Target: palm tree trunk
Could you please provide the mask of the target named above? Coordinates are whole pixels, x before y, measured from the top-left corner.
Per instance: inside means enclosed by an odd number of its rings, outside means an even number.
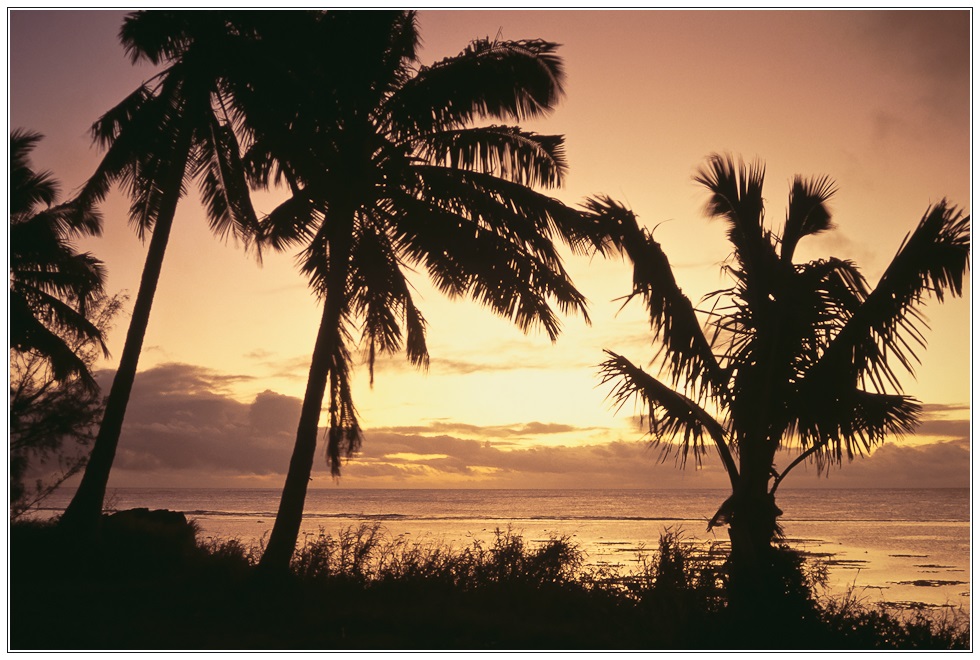
[[[314,461],[320,415],[335,346],[339,338],[339,330],[336,315],[329,300],[324,304],[324,311],[315,345],[295,443],[274,525],[267,546],[258,566],[270,572],[286,572],[298,538],[308,485]]]
[[[133,385],[155,293],[159,280],[178,201],[189,145],[185,144],[178,152],[171,184],[161,206],[152,234],[138,292],[119,365],[111,387],[99,432],[90,455],[79,487],[60,520],[59,527],[80,533],[90,533],[96,529],[100,520],[109,476],[118,444],[129,398]]]
[[[773,541],[776,535],[778,510],[775,505],[774,497],[767,491],[770,477],[769,464],[765,459],[764,453],[755,454],[756,459],[752,464],[745,460],[753,455],[747,451],[743,453],[739,485],[733,497],[732,515],[729,528],[729,535],[731,542],[730,569],[730,602],[738,608],[756,608],[772,599],[774,586],[773,561]]]
[[[778,363],[773,354],[778,343],[775,335],[779,328],[767,328],[767,336],[759,340],[761,345],[769,347],[754,364],[741,373],[740,384],[745,385],[737,411],[733,411],[734,426],[739,429],[739,486],[734,494],[733,511],[729,534],[732,544],[731,555],[731,597],[737,604],[754,606],[769,599],[772,576],[773,541],[778,529],[776,518],[778,514],[773,495],[769,491],[769,482],[772,476],[774,449],[779,443],[773,431],[773,419],[779,404],[773,395],[773,365]]]
[[[309,376],[295,442],[277,515],[268,544],[259,563],[259,569],[268,574],[286,574],[298,538],[308,485],[311,477],[316,447],[319,419],[330,373],[340,359],[341,333],[341,320],[346,302],[346,290],[354,217],[353,205],[346,214],[341,204],[334,203],[329,221],[328,252],[329,256],[327,292],[323,314],[314,349]]]

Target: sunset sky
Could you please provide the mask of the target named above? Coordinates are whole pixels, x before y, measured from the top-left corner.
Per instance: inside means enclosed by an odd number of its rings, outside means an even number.
[[[945,197],[970,213],[970,15],[968,11],[422,11],[423,64],[460,52],[474,37],[541,38],[560,43],[567,74],[566,98],[552,116],[523,127],[566,136],[570,173],[558,197],[574,206],[591,194],[608,194],[631,207],[662,245],[691,301],[728,284],[719,268],[729,254],[723,224],[704,218],[705,195],[691,176],[713,151],[765,160],[768,224],[780,228],[793,175],[831,175],[840,189],[831,204],[838,229],[801,243],[798,259],[833,256],[855,260],[872,285],[929,205]],[[633,406],[613,411],[595,373],[605,347],[647,365],[655,353],[642,307],[617,301],[631,290],[631,267],[623,261],[568,257],[567,268],[590,304],[591,326],[578,317],[566,317],[562,337],[553,345],[543,333],[527,336],[470,301],[448,301],[419,277],[417,300],[429,323],[430,369],[419,373],[400,355],[379,365],[372,390],[365,368],[358,369],[355,396],[365,433],[364,451],[344,469],[340,487],[725,487],[726,481],[710,453],[701,472],[661,463],[636,425]],[[178,209],[112,477],[111,486],[281,486],[295,432],[320,311],[290,254],[265,253],[262,263],[210,235],[195,189]],[[92,122],[155,72],[151,67],[131,65],[117,39],[123,11],[9,11],[9,128],[28,128],[46,136],[32,157],[35,168],[51,170],[68,194],[91,174],[100,158],[87,133]],[[917,434],[820,478],[812,467],[797,470],[783,487],[960,486],[969,485],[970,385],[970,290],[964,298],[924,308],[932,326],[916,377],[904,377],[905,391],[925,403],[924,423]],[[101,365],[106,388],[120,353],[146,250],[127,223],[128,201],[117,191],[104,204],[104,236],[80,244],[106,262],[109,292],[127,292],[131,300],[110,338],[112,357]],[[322,451],[312,487],[333,487]],[[258,211],[271,211],[278,196],[256,196]]]

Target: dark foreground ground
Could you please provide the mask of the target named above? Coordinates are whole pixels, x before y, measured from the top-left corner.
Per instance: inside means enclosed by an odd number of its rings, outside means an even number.
[[[107,517],[98,538],[81,542],[48,525],[12,525],[10,536],[9,648],[13,650],[362,649],[545,649],[564,650],[645,649],[967,649],[970,643],[968,621],[949,612],[939,618],[866,609],[852,599],[831,600],[814,596],[821,571],[790,557],[793,576],[784,595],[748,613],[726,604],[724,565],[688,550],[676,536],[667,536],[642,570],[627,576],[584,566],[580,552],[564,538],[531,548],[518,536],[500,532],[494,544],[461,549],[412,545],[367,527],[313,539],[298,552],[289,575],[274,577],[258,575],[254,568],[257,551],[234,542],[202,546],[190,525],[151,514]]]

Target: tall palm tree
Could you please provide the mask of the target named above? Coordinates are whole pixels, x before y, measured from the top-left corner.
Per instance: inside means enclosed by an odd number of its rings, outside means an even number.
[[[641,296],[649,310],[654,335],[662,347],[660,379],[611,351],[601,367],[602,383],[613,384],[612,399],[620,405],[636,396],[644,403],[653,440],[684,461],[692,452],[699,462],[707,440],[714,445],[731,482],[732,492],[708,525],[729,524],[733,565],[744,571],[741,585],[749,590],[772,559],[772,543],[778,532],[775,492],[792,468],[811,459],[821,468],[867,452],[889,435],[913,432],[922,406],[902,391],[893,369],[896,364],[911,372],[916,346],[924,347],[924,320],[919,309],[929,293],[941,302],[948,292],[959,297],[969,261],[969,218],[944,201],[930,207],[872,290],[853,262],[832,258],[794,263],[795,246],[804,237],[832,229],[829,201],[836,189],[829,178],[794,179],[781,236],[764,225],[763,187],[764,167],[714,155],[695,177],[709,191],[708,214],[725,219],[734,254],[726,269],[734,285],[707,297],[715,302],[704,325],[674,279],[667,257],[649,232],[639,228],[633,213],[608,198],[592,198],[586,205],[605,226],[610,245],[623,251],[634,264],[634,296]],[[795,447],[799,453],[781,469],[775,464],[777,450]]]
[[[40,134],[16,129],[10,136],[10,224],[9,228],[10,266],[9,280],[10,326],[10,347],[18,351],[40,354],[49,364],[55,379],[63,380],[75,375],[90,390],[97,388],[84,361],[72,347],[93,341],[107,354],[103,334],[87,315],[88,308],[104,294],[105,271],[102,262],[88,253],[77,253],[70,242],[75,237],[101,234],[101,218],[93,209],[79,204],[56,204],[59,186],[49,172],[36,172],[30,167],[29,154],[42,138]]]
[[[317,20],[321,38],[304,40],[317,45],[308,72],[317,82],[299,81],[295,100],[279,107],[297,109],[286,118],[270,118],[267,132],[258,131],[251,163],[261,182],[268,183],[274,170],[292,188],[292,197],[263,220],[262,240],[278,250],[303,245],[298,264],[324,303],[293,452],[277,516],[261,566],[274,571],[285,571],[295,547],[314,459],[323,398],[328,395],[327,452],[333,474],[339,475],[342,456],[357,450],[361,436],[350,388],[351,354],[359,334],[372,376],[376,355],[406,349],[408,359],[419,368],[428,364],[424,318],[414,302],[406,270],[422,268],[449,297],[469,296],[526,330],[539,325],[554,340],[561,328],[549,301],[554,301],[562,312],[585,312],[585,301],[564,271],[553,237],[578,249],[588,236],[582,214],[532,188],[560,186],[566,168],[562,137],[533,134],[511,125],[472,126],[473,120],[517,121],[550,112],[562,95],[563,73],[555,44],[542,41],[475,41],[460,54],[425,67],[417,63],[418,30],[413,12],[327,12]],[[344,63],[325,70],[323,64]]]
[[[93,529],[100,517],[107,483],[116,450],[178,201],[191,178],[197,179],[212,229],[220,235],[234,234],[246,241],[257,223],[249,199],[235,128],[241,126],[240,117],[227,113],[227,77],[236,73],[237,54],[252,38],[255,22],[245,13],[152,11],[132,13],[125,20],[119,36],[134,63],[142,60],[166,67],[93,124],[93,138],[107,150],[101,163],[78,197],[86,206],[102,200],[115,182],[125,185],[131,197],[130,218],[141,238],[152,232],[142,277],[120,362],[109,393],[103,420],[80,486],[61,520],[62,525],[86,531]]]

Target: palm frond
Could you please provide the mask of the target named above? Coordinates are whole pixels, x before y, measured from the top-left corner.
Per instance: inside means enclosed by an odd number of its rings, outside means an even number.
[[[11,221],[16,222],[16,217],[33,215],[39,205],[50,206],[55,203],[59,192],[58,185],[49,171],[35,172],[29,164],[29,155],[43,137],[40,133],[19,129],[11,133],[10,140],[9,198]]]
[[[768,270],[775,257],[772,246],[764,227],[764,215],[763,186],[766,167],[759,161],[748,164],[741,160],[737,162],[731,155],[712,154],[693,179],[708,189],[710,195],[705,208],[708,217],[724,217],[728,222],[728,236],[743,271],[760,274]]]
[[[428,369],[429,363],[429,355],[426,340],[426,330],[427,324],[421,312],[415,305],[411,295],[407,294],[403,303],[405,320],[406,333],[405,345],[407,357],[411,364],[421,369]]]
[[[853,262],[831,258],[824,260],[817,260],[796,266],[792,280],[788,284],[781,304],[782,334],[795,344],[788,351],[792,361],[790,384],[800,382],[820,359],[833,337],[839,333],[867,297],[869,287]]]
[[[521,121],[539,116],[552,110],[564,93],[564,73],[561,60],[557,53],[558,45],[541,40],[497,41],[482,39],[473,42],[460,54],[419,70],[417,75],[408,80],[386,100],[384,112],[394,130],[399,134],[426,133],[461,127],[475,120],[488,118],[506,121]]]
[[[389,82],[389,90],[398,89],[411,77],[412,73],[410,66],[417,62],[419,49],[422,42],[418,22],[417,11],[396,11],[392,17],[388,31],[388,46],[384,49],[385,59],[383,63],[383,68],[393,73]]]
[[[806,179],[796,176],[790,194],[786,221],[782,238],[781,259],[786,262],[791,261],[798,241],[805,236],[819,233],[832,228],[831,215],[826,203],[836,192],[836,184],[827,176]]]
[[[97,342],[107,357],[108,350],[101,332],[85,315],[84,307],[76,301],[68,302],[41,289],[24,286],[13,286],[10,292],[11,296],[15,295],[24,300],[32,311],[32,317],[54,332],[74,340]],[[30,346],[18,346],[19,350],[30,350]]]
[[[108,147],[99,165],[77,196],[75,202],[83,207],[90,207],[104,199],[113,184],[119,182],[130,194],[130,219],[141,238],[151,229],[159,212],[165,189],[174,185],[181,185],[181,196],[185,192],[182,181],[174,182],[175,170],[183,170],[188,150],[182,146],[188,137],[189,127],[183,112],[182,81],[175,76],[165,78],[153,91],[144,86],[133,93],[94,124],[92,131],[96,141],[106,143]]]
[[[659,340],[663,349],[663,360],[674,387],[683,380],[690,387],[702,386],[710,393],[723,396],[727,386],[727,380],[718,363],[711,345],[706,338],[693,306],[676,282],[668,258],[657,241],[638,225],[635,215],[620,204],[608,198],[592,198],[585,204],[595,218],[596,225],[605,229],[609,243],[626,253],[633,264],[633,291],[629,297],[641,296],[648,311],[655,340]]]
[[[159,111],[159,105],[154,103],[146,104],[151,95],[145,87],[131,94],[129,98],[98,120],[92,127],[93,138],[98,143],[106,147],[106,151],[95,171],[85,183],[75,198],[79,204],[92,206],[104,200],[114,183],[124,178],[134,163],[138,161],[140,153],[156,141],[156,128],[163,116]],[[127,101],[134,107],[126,109]],[[146,112],[139,112],[143,107],[147,107]]]
[[[63,338],[47,327],[35,314],[32,305],[22,296],[18,292],[12,291],[9,297],[10,348],[22,352],[35,351],[44,356],[50,365],[55,379],[62,380],[76,374],[87,388],[93,389],[97,387],[83,360],[71,349]],[[97,330],[96,334],[101,337]]]
[[[552,298],[563,313],[580,312],[587,321],[586,300],[575,288],[560,262],[546,263],[522,245],[456,214],[420,200],[407,197],[399,200],[398,214],[392,218],[396,228],[396,244],[409,263],[424,265],[438,289],[450,297],[467,296],[486,306],[499,315],[512,321],[524,332],[535,326],[542,327],[553,341],[560,333],[560,325],[547,299]]]
[[[393,247],[384,235],[374,227],[373,223],[361,222],[351,256],[351,302],[354,316],[363,318],[362,342],[367,344],[370,381],[373,386],[376,352],[392,354],[402,347],[402,322],[406,325],[406,347],[409,359],[415,366],[426,367],[429,361],[425,340],[425,323],[421,314],[414,305],[407,281],[398,264]]]
[[[26,291],[30,290],[70,301],[83,310],[88,302],[101,295],[105,280],[105,269],[103,263],[88,253],[78,254],[66,247],[57,253],[40,251],[30,254],[19,252],[11,255],[10,286]]]
[[[141,137],[154,133],[157,124],[163,117],[163,109],[159,96],[159,85],[152,87],[145,83],[128,95],[120,102],[101,116],[91,127],[91,136],[98,147],[109,149],[126,133],[139,132]]]
[[[102,236],[103,215],[98,209],[85,205],[76,199],[42,211],[37,215],[47,218],[67,239],[71,240],[85,236]]]
[[[236,22],[228,20],[242,13],[213,10],[204,10],[191,12],[178,10],[135,11],[126,16],[118,36],[133,64],[145,61],[157,65],[178,60],[194,47],[212,44]]]
[[[296,171],[314,169],[309,156],[310,144],[303,148],[298,148],[293,139],[282,140],[282,136],[271,136],[264,134],[255,135],[242,157],[242,166],[247,179],[253,186],[264,189],[286,182],[291,192],[296,195],[300,188]]]
[[[410,194],[423,197],[455,213],[469,217],[499,232],[511,233],[530,246],[544,247],[542,255],[553,249],[552,240],[558,238],[577,254],[585,253],[594,248],[601,237],[593,221],[580,211],[566,205],[559,200],[517,183],[488,174],[419,164],[412,166],[413,180],[407,187]]]
[[[231,235],[248,245],[259,229],[259,223],[251,201],[236,136],[229,126],[219,124],[212,116],[209,120],[209,139],[198,141],[200,153],[192,173],[199,180],[201,193],[208,215],[211,228],[219,237],[225,238]]]
[[[186,50],[191,41],[187,33],[187,22],[182,11],[140,11],[131,13],[126,16],[121,27],[119,37],[133,64],[145,59],[152,64],[157,65],[165,61],[175,59]]]
[[[297,243],[306,242],[316,233],[316,228],[323,224],[323,215],[316,208],[308,197],[294,195],[283,202],[263,218],[259,223],[259,232],[256,239],[263,245],[269,245],[278,251],[284,250]]]
[[[490,126],[444,131],[421,136],[413,141],[421,158],[437,166],[483,172],[524,186],[553,188],[561,186],[567,169],[563,136],[541,135],[506,126]]]
[[[183,198],[187,191],[185,166],[187,154],[182,154],[175,147],[173,151],[174,161],[142,156],[140,161],[125,171],[122,181],[127,188],[130,199],[129,221],[141,240],[145,240],[147,233],[152,232],[160,215],[168,195],[176,188],[179,198]]]
[[[918,360],[915,346],[925,346],[923,329],[927,326],[919,308],[929,294],[942,302],[947,291],[955,296],[962,295],[963,278],[969,266],[970,242],[970,219],[957,209],[946,204],[945,200],[928,209],[915,230],[909,235],[877,284],[832,342],[818,365],[814,368],[811,380],[819,382],[827,380],[857,382],[865,379],[880,393],[890,386],[901,392],[900,385],[889,360],[897,361],[907,372],[914,373],[914,365]]]
[[[533,254],[550,267],[561,265],[561,259],[552,238],[554,229],[566,227],[565,234],[571,234],[579,220],[575,213],[560,203],[550,205],[539,195],[522,193],[528,189],[519,186],[513,187],[507,182],[487,176],[475,177],[446,168],[432,167],[416,167],[416,179],[404,192],[399,190],[395,200],[405,200],[408,205],[415,205],[414,199],[424,199],[428,205],[455,215],[464,226],[472,225],[482,231],[488,231]],[[502,189],[500,183],[509,187]]]
[[[100,217],[94,210],[72,203],[50,206],[55,201],[58,186],[49,173],[36,173],[30,166],[29,153],[41,138],[39,134],[16,130],[11,136],[11,213],[9,229],[10,348],[22,353],[35,352],[48,361],[57,379],[61,380],[76,373],[88,388],[94,388],[95,384],[84,362],[67,342],[97,342],[107,355],[103,333],[87,317],[88,305],[102,294],[106,276],[103,264],[89,253],[77,253],[69,240],[76,235],[100,232]],[[45,204],[48,208],[38,209],[39,204]]]
[[[807,390],[795,407],[798,415],[794,427],[802,448],[817,458],[819,467],[831,463],[841,464],[844,455],[849,460],[868,453],[889,436],[900,436],[913,433],[918,423],[922,407],[914,398],[902,395],[874,393],[852,388],[831,393]]]
[[[679,439],[679,445],[675,448],[670,444],[666,444],[664,456],[675,450],[683,467],[689,453],[693,454],[698,465],[704,452],[704,435],[713,441],[734,488],[738,478],[738,471],[727,443],[727,435],[721,424],[693,400],[665,385],[621,355],[605,350],[609,358],[600,365],[601,385],[613,384],[613,388],[609,395],[615,405],[620,408],[633,398],[638,397],[644,404],[647,410],[648,429],[654,444],[670,443]]]
[[[607,256],[612,253],[625,253],[625,243],[629,241],[639,245],[643,240],[642,235],[637,235],[639,229],[634,212],[618,201],[606,195],[599,195],[588,198],[581,204],[584,216],[591,227],[591,231],[596,237],[594,244],[596,251],[603,256]]]
[[[340,475],[342,457],[349,458],[359,450],[362,440],[362,436],[353,399],[350,381],[350,370],[351,358],[345,342],[341,340],[336,343],[336,352],[331,357],[331,365],[329,379],[329,392],[330,402],[329,425],[327,433],[328,439],[326,451],[332,475],[336,477]]]

